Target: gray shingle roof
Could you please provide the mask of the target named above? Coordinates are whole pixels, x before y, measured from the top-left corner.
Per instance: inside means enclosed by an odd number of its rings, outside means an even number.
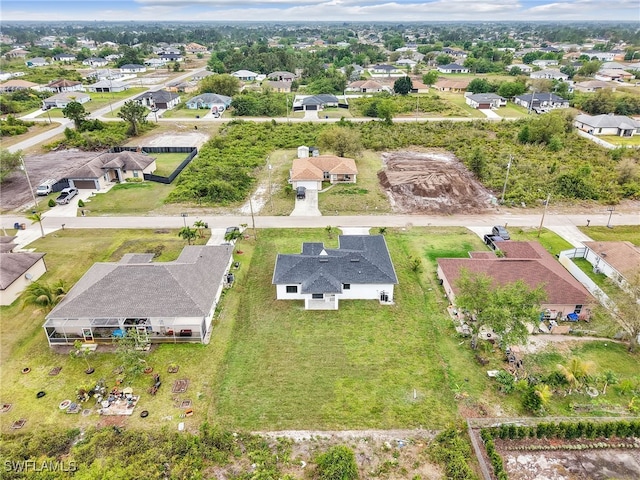
[[[136,100],[141,100],[146,98],[150,98],[154,100],[154,102],[159,103],[167,103],[174,99],[179,97],[179,94],[174,93],[163,90],[156,91],[146,92],[133,99]]]
[[[302,100],[302,105],[322,105],[330,103],[338,103],[338,99],[335,95],[327,94],[320,94],[308,97],[307,97]]]
[[[272,284],[302,284],[301,293],[337,293],[342,291],[342,284],[398,284],[397,277],[383,236],[379,235],[374,236],[364,235],[345,236],[340,235],[338,249],[325,249],[322,243],[303,243],[302,254],[278,254]]]
[[[221,104],[228,106],[232,103],[232,98],[227,96],[211,93],[204,93],[191,98],[186,103],[190,104],[191,103]]]
[[[172,262],[148,262],[148,256],[131,255],[124,257],[122,261],[117,263],[95,263],[71,290],[60,304],[53,309],[47,318],[133,318],[156,317],[205,317],[212,308],[217,290],[230,262],[233,246],[186,246],[178,259]],[[135,263],[136,259],[142,263]]]
[[[600,128],[609,128],[632,129],[634,130],[640,128],[640,122],[628,117],[619,115],[605,115],[607,114],[592,116],[585,114],[576,115],[575,121],[580,122],[593,127]]]
[[[44,257],[45,253],[32,253],[25,252],[21,253],[0,253],[0,289],[4,290],[7,288],[42,258]]]

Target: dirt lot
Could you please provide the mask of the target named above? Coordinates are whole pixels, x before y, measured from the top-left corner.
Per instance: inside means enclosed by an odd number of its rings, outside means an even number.
[[[570,451],[518,452],[501,452],[509,478],[513,480],[602,480],[614,478],[621,480],[634,480],[640,478],[640,449],[605,449],[604,450]]]
[[[457,157],[449,152],[435,149],[426,151],[401,151],[382,154],[382,158],[385,169],[378,173],[378,177],[390,200],[394,211],[401,213],[435,213],[444,214],[467,213],[482,213],[490,209],[492,194],[478,182]]]
[[[282,473],[289,473],[297,478],[301,478],[315,456],[335,445],[346,445],[354,450],[361,478],[413,479],[417,476],[423,480],[444,478],[440,467],[430,462],[425,451],[433,436],[432,432],[422,431],[392,430],[385,431],[371,430],[369,431],[338,431],[334,432],[294,431],[262,433],[270,439],[285,438],[293,441],[291,457],[291,466]]]
[[[33,189],[37,187],[41,182],[49,178],[60,179],[64,178],[102,152],[85,152],[78,150],[65,150],[67,151],[51,152],[46,154],[25,156],[24,161]],[[3,182],[0,191],[0,211],[5,212],[18,209],[24,206],[31,206],[33,201],[24,172],[20,170],[16,170]]]

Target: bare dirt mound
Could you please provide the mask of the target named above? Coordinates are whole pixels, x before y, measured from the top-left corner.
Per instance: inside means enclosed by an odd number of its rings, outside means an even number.
[[[395,211],[403,213],[437,213],[441,214],[470,213],[484,213],[491,207],[492,193],[480,184],[456,156],[443,150],[434,150],[424,152],[402,151],[382,154],[382,159],[386,168],[378,173],[379,181],[389,197]]]

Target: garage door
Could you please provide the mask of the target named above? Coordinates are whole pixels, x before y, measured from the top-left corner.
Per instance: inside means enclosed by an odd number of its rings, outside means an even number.
[[[296,186],[300,187],[304,187],[309,190],[318,190],[318,182],[314,181],[298,181],[297,183],[296,181]]]
[[[75,188],[80,189],[88,189],[95,190],[96,186],[95,181],[90,180],[92,181],[85,180],[85,181],[73,181]]]

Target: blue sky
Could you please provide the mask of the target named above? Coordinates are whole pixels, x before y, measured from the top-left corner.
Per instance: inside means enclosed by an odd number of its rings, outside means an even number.
[[[396,22],[427,21],[546,21],[613,20],[635,21],[640,22],[640,2],[635,0],[496,0],[483,2],[475,0],[301,0],[39,0],[1,0],[0,15],[3,21],[20,20],[46,20],[50,21],[79,20],[120,21],[124,20],[197,21],[388,21]]]

